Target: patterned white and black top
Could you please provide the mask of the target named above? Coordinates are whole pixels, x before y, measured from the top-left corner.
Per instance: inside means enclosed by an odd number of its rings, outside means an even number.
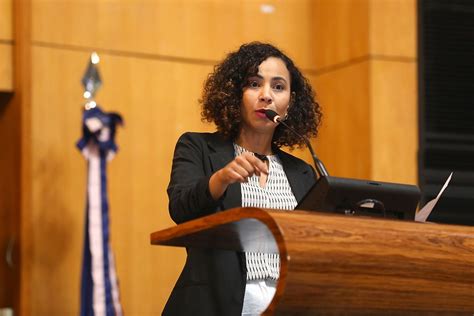
[[[247,183],[241,183],[242,207],[254,207],[287,210],[292,210],[296,207],[297,203],[296,199],[292,191],[280,160],[277,155],[267,156],[269,163],[269,172],[265,186],[261,187],[259,183],[259,178],[256,174],[250,177]],[[261,253],[254,253],[246,252],[247,280],[257,280],[272,279],[276,280],[279,278],[280,262],[280,258],[278,254]],[[235,157],[248,150],[234,143]]]

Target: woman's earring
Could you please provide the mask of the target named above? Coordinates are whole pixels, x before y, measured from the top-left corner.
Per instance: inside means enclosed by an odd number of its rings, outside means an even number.
[[[292,91],[290,99],[286,112],[284,116],[281,120],[283,121],[287,120],[288,116],[288,113],[291,107],[294,105],[296,94],[297,93],[293,92]]]

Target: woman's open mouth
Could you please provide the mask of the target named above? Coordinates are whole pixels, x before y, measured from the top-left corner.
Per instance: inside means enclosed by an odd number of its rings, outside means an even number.
[[[261,108],[263,109],[260,109],[255,111],[257,116],[260,118],[266,118],[265,109]]]

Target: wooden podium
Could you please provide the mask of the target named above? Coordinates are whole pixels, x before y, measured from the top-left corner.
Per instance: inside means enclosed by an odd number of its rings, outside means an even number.
[[[281,259],[280,277],[274,299],[264,314],[312,315],[319,314],[401,314],[457,314],[474,315],[474,227],[410,222],[302,211],[281,211],[252,208],[237,208],[191,221],[151,234],[151,244],[188,247],[216,248],[241,251],[280,253]]]

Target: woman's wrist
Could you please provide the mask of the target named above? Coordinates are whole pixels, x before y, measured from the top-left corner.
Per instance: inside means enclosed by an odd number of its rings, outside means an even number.
[[[219,170],[212,175],[209,180],[209,191],[213,199],[217,201],[217,200],[221,198],[227,188],[228,184],[225,183],[222,178],[221,174],[221,170]]]

